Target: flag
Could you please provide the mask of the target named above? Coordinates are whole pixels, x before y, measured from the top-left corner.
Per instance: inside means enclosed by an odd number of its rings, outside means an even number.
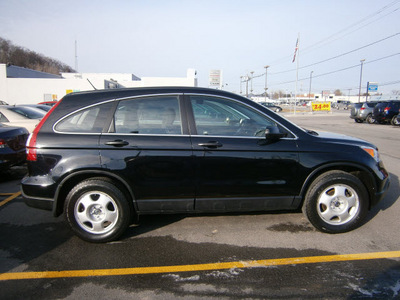
[[[299,44],[299,38],[297,38],[296,45],[294,53],[294,58],[293,56],[292,64],[294,62],[296,58],[296,54],[298,50],[299,46],[298,48]]]

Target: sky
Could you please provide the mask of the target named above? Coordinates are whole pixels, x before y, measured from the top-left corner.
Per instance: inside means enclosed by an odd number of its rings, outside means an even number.
[[[185,77],[187,69],[194,68],[197,72],[199,86],[208,87],[210,70],[222,70],[223,89],[237,93],[245,91],[245,83],[240,82],[252,73],[254,78],[247,87],[256,94],[265,92],[265,66],[269,66],[267,73],[268,92],[309,93],[311,77],[311,93],[340,89],[346,95],[357,95],[362,74],[362,92],[366,90],[367,82],[378,82],[380,92],[390,95],[395,91],[400,91],[400,0],[241,0],[115,0],[111,1],[63,0],[0,0],[0,36],[17,45],[58,60],[75,69],[75,41],[77,46],[77,70],[83,73],[131,73],[139,77]],[[292,63],[297,39],[299,44],[296,60]],[[361,59],[365,59],[361,72]]]

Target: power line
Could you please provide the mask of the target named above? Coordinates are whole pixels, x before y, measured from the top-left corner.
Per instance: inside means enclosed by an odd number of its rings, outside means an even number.
[[[321,61],[304,66],[303,66],[298,69],[302,69],[317,65],[334,59],[353,53],[360,50],[371,46],[386,40],[394,37],[400,34],[400,32],[399,32],[392,35],[377,41],[371,43],[352,50],[335,56]],[[290,69],[292,70],[288,70],[269,74],[274,75],[286,73],[295,71],[297,69]]]
[[[324,46],[345,36],[352,33],[373,23],[399,10],[399,7],[394,10],[384,15],[377,19],[373,20],[368,23],[361,26],[349,32],[334,39],[333,38],[337,35],[350,29],[362,23],[367,20],[369,20],[374,17],[381,13],[386,9],[394,5],[400,1],[400,0],[396,0],[380,9],[377,11],[350,25],[326,38],[322,40],[303,49],[302,50],[303,53],[308,50],[313,48],[315,46],[320,46],[323,42],[327,41],[324,45]]]
[[[396,9],[381,17],[361,26],[350,32],[344,35],[338,37],[334,39],[333,38],[341,33],[346,31],[358,25],[359,24],[376,16],[383,12],[385,10],[397,4],[400,0],[396,0],[381,8],[375,12],[350,25],[327,37],[303,49],[302,48],[302,53],[311,49],[316,46],[321,46],[321,44],[326,43],[322,46],[324,46],[329,43],[339,39],[364,27],[385,17],[390,14],[394,13],[396,11],[400,9],[396,7]],[[288,57],[291,57],[291,54],[271,62],[269,65],[274,66],[275,63],[279,63],[285,61],[287,61]]]
[[[317,75],[313,75],[313,78],[317,78],[329,75],[347,70],[361,66],[358,64],[351,66],[340,69]],[[378,61],[392,57],[398,55],[400,55],[400,53],[396,53],[390,55],[373,60],[366,62],[363,64],[368,64],[377,62]],[[271,84],[274,85],[279,85],[293,83],[296,81],[294,80],[290,80],[292,81],[283,82],[275,84]],[[298,81],[307,80],[309,79],[309,77],[305,77],[300,79]]]

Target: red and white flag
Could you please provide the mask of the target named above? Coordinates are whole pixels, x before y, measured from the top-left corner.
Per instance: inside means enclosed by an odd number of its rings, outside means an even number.
[[[294,58],[293,56],[292,64],[294,62],[296,58],[296,54],[298,50],[299,46],[298,48],[299,44],[299,38],[297,38],[296,45],[294,53]]]

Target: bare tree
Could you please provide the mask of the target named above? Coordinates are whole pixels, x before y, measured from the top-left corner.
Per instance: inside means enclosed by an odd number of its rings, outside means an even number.
[[[0,63],[10,64],[17,66],[58,75],[62,72],[74,72],[74,70],[69,66],[59,61],[45,56],[21,47],[13,45],[11,42],[0,37]]]

